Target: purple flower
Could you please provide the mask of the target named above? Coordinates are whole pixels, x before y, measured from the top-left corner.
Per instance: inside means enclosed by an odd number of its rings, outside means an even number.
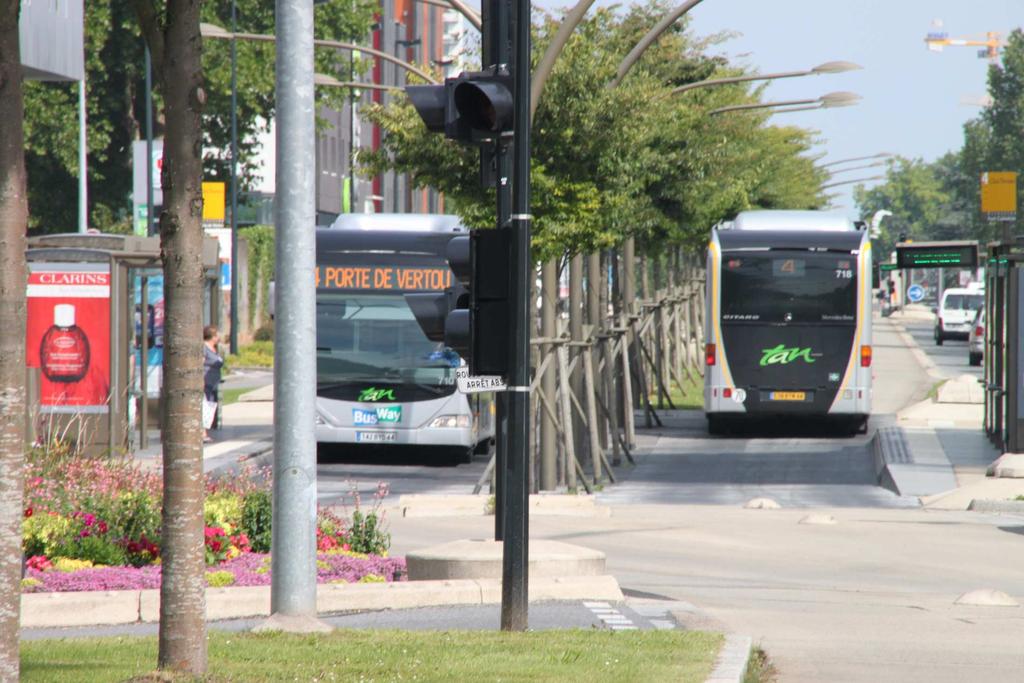
[[[148,565],[140,568],[124,567],[89,568],[73,572],[42,571],[32,568],[27,569],[26,577],[41,581],[40,585],[23,590],[35,593],[50,592],[156,589],[160,586],[160,565]],[[368,575],[383,577],[387,582],[406,580],[406,566],[404,558],[370,556],[365,559],[342,555],[322,554],[318,557],[318,583],[329,583],[343,581],[353,583]],[[217,565],[216,571],[230,571],[236,576],[233,586],[254,586],[269,585],[271,581],[270,556],[266,554],[246,553],[236,558]]]

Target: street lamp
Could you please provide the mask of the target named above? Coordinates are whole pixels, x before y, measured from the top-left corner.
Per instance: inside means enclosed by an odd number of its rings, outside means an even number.
[[[710,111],[708,115],[716,115],[727,112],[742,111],[778,107],[785,107],[776,111],[784,112],[841,107],[854,105],[863,98],[855,93],[842,91],[827,94],[815,99],[794,100],[734,105],[723,107]]]
[[[334,87],[342,87],[356,89],[370,89],[388,91],[403,91],[402,87],[397,86],[380,84],[369,82],[347,81],[341,81],[334,77],[323,73],[314,73],[314,84],[319,86]]]
[[[784,72],[769,74],[756,74],[732,77],[719,78],[693,82],[675,88],[671,91],[673,95],[699,88],[728,84],[762,80],[771,80],[804,76],[837,73],[861,69],[862,67],[851,62],[841,61],[831,61],[819,65],[808,70]]]
[[[874,213],[870,221],[870,238],[878,238],[880,234],[880,224],[882,219],[894,215],[891,211],[884,209],[880,209]]]
[[[871,181],[885,179],[886,176],[882,175],[875,176],[831,183],[822,185],[820,189],[826,189],[850,184],[863,183]]]
[[[374,48],[347,42],[321,39],[315,39],[313,44],[317,47],[323,47],[365,53],[389,62],[407,71],[414,73],[428,83],[433,84],[439,83],[435,77],[419,68],[388,53]],[[231,38],[258,42],[273,42],[277,39],[274,35],[231,32],[217,25],[204,22],[200,24],[201,35],[205,38],[230,40]]]
[[[828,171],[829,174],[833,176],[838,174],[843,173],[877,167],[885,166],[887,162],[879,161],[874,163],[854,166]]]
[[[823,164],[822,164],[817,168],[824,168],[845,163],[877,159],[888,158],[894,156],[893,153],[885,152],[879,152],[879,153],[872,155],[838,160]]]

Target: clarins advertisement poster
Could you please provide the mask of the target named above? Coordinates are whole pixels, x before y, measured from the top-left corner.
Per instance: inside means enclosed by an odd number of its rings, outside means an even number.
[[[27,289],[28,305],[26,347],[27,366],[40,369],[40,402],[43,413],[76,412],[107,413],[110,386],[110,274],[107,265],[79,264],[32,264]]]

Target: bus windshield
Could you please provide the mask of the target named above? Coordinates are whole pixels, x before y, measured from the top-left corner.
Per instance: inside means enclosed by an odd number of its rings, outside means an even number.
[[[721,322],[802,323],[812,324],[821,322],[855,324],[857,299],[857,255],[800,251],[771,251],[754,253],[722,253]]]
[[[353,382],[378,381],[434,386],[454,384],[455,370],[460,361],[459,355],[442,345],[427,339],[400,292],[383,294],[318,293],[316,306],[317,342],[317,372],[319,385]]]

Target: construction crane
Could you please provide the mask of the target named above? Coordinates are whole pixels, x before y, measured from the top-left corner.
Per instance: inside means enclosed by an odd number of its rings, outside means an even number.
[[[940,52],[947,46],[969,46],[983,47],[984,49],[978,51],[978,58],[987,58],[993,63],[998,61],[1000,48],[1005,44],[1000,33],[992,32],[959,38],[950,38],[947,32],[933,31],[927,34],[925,41],[929,50]]]

